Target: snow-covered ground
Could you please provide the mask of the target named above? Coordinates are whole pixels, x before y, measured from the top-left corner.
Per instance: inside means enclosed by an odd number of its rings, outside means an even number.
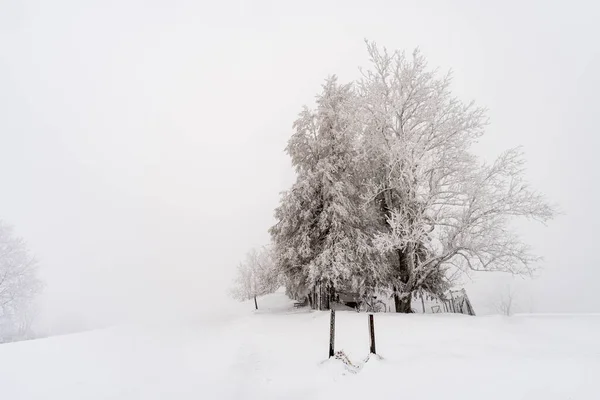
[[[238,310],[205,318],[198,322],[163,326],[144,325],[121,327],[18,343],[0,345],[0,400],[36,399],[55,400],[109,399],[413,399],[600,399],[600,315],[536,315],[508,317],[473,317],[443,314],[415,315],[380,314],[375,316],[377,349],[382,359],[372,357],[365,363],[369,347],[366,315],[350,311],[336,313],[336,350],[343,350],[353,363],[363,367],[354,372],[338,360],[327,360],[329,313],[294,309],[290,300],[279,292],[259,300],[260,312],[252,312],[250,302]]]

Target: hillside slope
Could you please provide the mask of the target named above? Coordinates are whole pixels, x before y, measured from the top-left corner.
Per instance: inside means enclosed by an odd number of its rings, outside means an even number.
[[[406,315],[382,314],[375,317],[378,352],[383,359],[372,357],[363,365],[368,353],[367,316],[350,311],[337,313],[336,350],[343,350],[352,362],[362,368],[350,369],[339,360],[327,360],[329,313],[293,309],[292,302],[279,292],[259,299],[260,312],[252,312],[253,304],[245,304],[242,310],[199,322],[165,326],[154,325],[121,327],[0,346],[0,399],[20,400],[141,399],[398,399],[600,399],[600,387],[596,381],[600,371],[600,315],[567,315],[499,317],[471,317],[460,315]]]

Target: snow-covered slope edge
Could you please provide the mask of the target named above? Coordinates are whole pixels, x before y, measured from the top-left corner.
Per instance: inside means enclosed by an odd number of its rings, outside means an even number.
[[[129,326],[4,345],[0,345],[0,399],[48,399],[52,400],[109,399],[362,399],[370,398],[385,399],[409,398],[419,399],[600,399],[600,388],[596,382],[600,372],[600,315],[568,315],[549,318],[523,316],[509,317],[471,317],[459,315],[411,315],[381,314],[375,316],[377,349],[382,359],[372,358],[356,373],[351,373],[340,360],[327,360],[329,321],[328,313],[294,309],[292,302],[280,292],[258,299],[260,310],[255,312],[253,302],[245,303],[223,314],[207,313],[207,317],[184,323]],[[354,312],[338,312],[336,322],[336,350],[343,350],[352,363],[360,364],[368,355],[367,316]]]

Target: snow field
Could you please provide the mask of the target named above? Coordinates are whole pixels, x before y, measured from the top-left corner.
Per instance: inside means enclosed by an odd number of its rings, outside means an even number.
[[[354,374],[339,360],[327,360],[329,323],[329,313],[294,309],[291,301],[279,292],[259,299],[259,312],[252,312],[253,303],[243,304],[238,311],[165,326],[158,324],[119,327],[0,346],[0,399],[21,400],[39,399],[62,400],[98,399],[375,399],[600,399],[600,315],[566,315],[498,317],[474,317],[446,314],[413,315],[379,314],[375,316],[377,349],[382,358],[372,357]],[[342,350],[354,364],[360,364],[367,358],[369,346],[367,316],[351,311],[337,311],[336,316],[336,350]]]

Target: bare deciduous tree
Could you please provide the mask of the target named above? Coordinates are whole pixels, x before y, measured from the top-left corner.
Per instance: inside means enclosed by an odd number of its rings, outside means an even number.
[[[497,313],[502,315],[509,316],[513,314],[515,309],[516,303],[516,291],[511,285],[506,285],[506,289],[498,294],[496,299],[491,304]]]

